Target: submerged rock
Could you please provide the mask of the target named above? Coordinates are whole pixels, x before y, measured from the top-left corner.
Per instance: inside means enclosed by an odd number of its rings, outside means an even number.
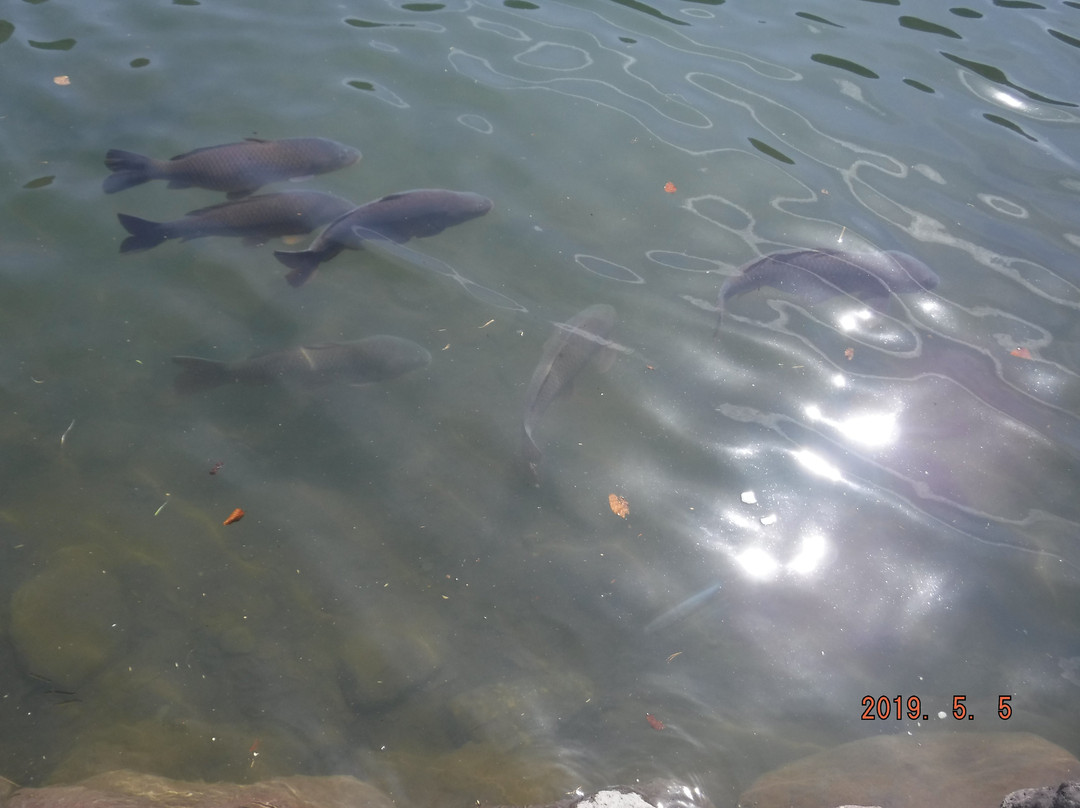
[[[66,554],[56,566],[50,567],[25,583],[13,594],[11,602],[11,639],[25,669],[63,689],[74,690],[113,659],[121,649],[128,624],[128,608],[115,575],[103,571],[90,552],[72,553]]]
[[[1057,787],[1027,788],[1016,791],[1005,797],[1001,804],[1001,808],[1080,808],[1080,782],[1064,782]]]
[[[793,762],[760,777],[739,797],[740,808],[796,808],[804,806],[878,805],[893,808],[923,808],[929,805],[948,804],[954,808],[983,808],[1000,804],[1003,797],[1016,789],[1042,783],[1074,779],[1080,776],[1080,761],[1064,749],[1031,733],[947,732],[882,736],[852,742]]]
[[[121,770],[94,776],[75,785],[18,789],[2,804],[3,808],[84,808],[95,804],[112,808],[234,808],[238,806],[272,806],[276,808],[394,808],[390,799],[376,788],[349,776],[330,776],[322,777],[294,776],[264,781],[248,785],[176,781],[156,776]]]

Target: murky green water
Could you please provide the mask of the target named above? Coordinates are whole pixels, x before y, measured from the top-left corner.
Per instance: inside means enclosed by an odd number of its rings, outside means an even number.
[[[1080,179],[1076,71],[1080,10],[1075,2],[998,2],[950,8],[927,2],[677,3],[148,3],[9,3],[0,26],[3,216],[0,220],[0,775],[24,784],[67,781],[117,767],[188,778],[244,781],[292,773],[354,773],[417,805],[450,799],[542,803],[573,789],[660,775],[697,778],[720,806],[765,770],[812,750],[873,734],[938,727],[960,693],[977,717],[960,728],[1034,731],[1078,754],[1080,364]],[[362,150],[360,163],[301,183],[360,202],[415,187],[474,191],[495,201],[490,214],[405,246],[342,253],[299,290],[289,287],[271,249],[212,237],[121,256],[118,212],[164,221],[221,201],[221,193],[151,183],[105,196],[104,152],[117,147],[161,158],[243,137],[329,137]],[[428,368],[372,387],[228,388],[183,398],[172,393],[173,354],[229,359],[382,333],[414,339],[434,355]],[[870,310],[843,296],[817,303],[765,288],[732,299],[715,341],[717,291],[738,266],[779,249],[901,249],[933,267],[941,284]],[[605,374],[588,367],[538,423],[542,484],[532,488],[521,464],[522,397],[552,325],[597,302],[617,309],[615,362]],[[919,696],[928,721],[861,721],[863,696]],[[625,520],[608,507],[611,493],[629,501]],[[1011,696],[1012,718],[996,716],[999,695]]]

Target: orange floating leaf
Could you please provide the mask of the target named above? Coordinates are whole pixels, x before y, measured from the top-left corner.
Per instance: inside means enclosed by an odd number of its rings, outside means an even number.
[[[649,724],[654,730],[661,731],[665,729],[665,725],[658,719],[650,713],[646,713],[645,717]]]
[[[849,361],[853,359],[854,353],[854,349],[850,347],[844,350],[844,354],[845,358]]]
[[[664,191],[668,193],[675,193],[677,190],[676,186],[671,181],[665,183],[664,187]]]
[[[609,505],[613,513],[625,519],[629,512],[629,502],[624,498],[615,494],[609,494]]]
[[[1014,349],[1010,352],[1012,356],[1024,359],[1033,359],[1032,355],[1029,349],[1025,347],[1019,347]]]
[[[223,525],[229,525],[240,520],[244,517],[245,513],[242,509],[236,507],[223,523]]]

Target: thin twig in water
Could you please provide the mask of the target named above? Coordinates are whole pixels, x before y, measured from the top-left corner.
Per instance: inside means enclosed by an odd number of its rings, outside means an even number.
[[[75,423],[75,418],[71,422],[61,435],[60,442],[61,447],[65,446],[66,439],[68,435],[72,429]]]

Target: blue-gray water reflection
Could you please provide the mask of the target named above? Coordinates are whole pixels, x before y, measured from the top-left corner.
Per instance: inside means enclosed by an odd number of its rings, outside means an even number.
[[[694,779],[721,805],[763,772],[798,755],[873,733],[925,730],[960,692],[977,713],[975,729],[1028,729],[1077,752],[1080,397],[1077,128],[1073,5],[943,9],[925,2],[808,3],[775,11],[720,4],[462,2],[326,8],[197,4],[59,6],[55,1],[12,5],[0,25],[0,65],[8,79],[0,126],[8,182],[0,234],[2,453],[0,774],[26,785],[124,767],[189,778],[248,780],[295,772],[357,774],[415,803],[465,799],[520,803],[556,800],[565,791],[663,775]],[[302,250],[305,240],[252,247],[214,236],[122,256],[118,212],[162,222],[222,201],[220,194],[153,183],[104,196],[104,153],[113,147],[162,156],[248,137],[323,136],[362,150],[363,161],[299,185],[361,203],[410,188],[465,189],[494,200],[485,217],[405,245],[382,242],[340,254],[300,290],[289,287],[271,249]],[[403,337],[431,352],[431,365],[392,381],[363,387],[230,386],[185,398],[173,395],[173,354],[228,360],[380,334]],[[936,287],[893,289],[882,304],[764,284],[717,305],[722,284],[761,256],[804,249],[907,252],[940,276]],[[609,370],[585,366],[531,430],[544,459],[537,488],[524,467],[520,439],[526,387],[551,331],[594,303],[616,310]],[[862,696],[918,695],[931,712],[928,722],[861,722]],[[1015,695],[1008,724],[993,716],[999,693]],[[611,494],[628,500],[625,519],[610,508]]]

